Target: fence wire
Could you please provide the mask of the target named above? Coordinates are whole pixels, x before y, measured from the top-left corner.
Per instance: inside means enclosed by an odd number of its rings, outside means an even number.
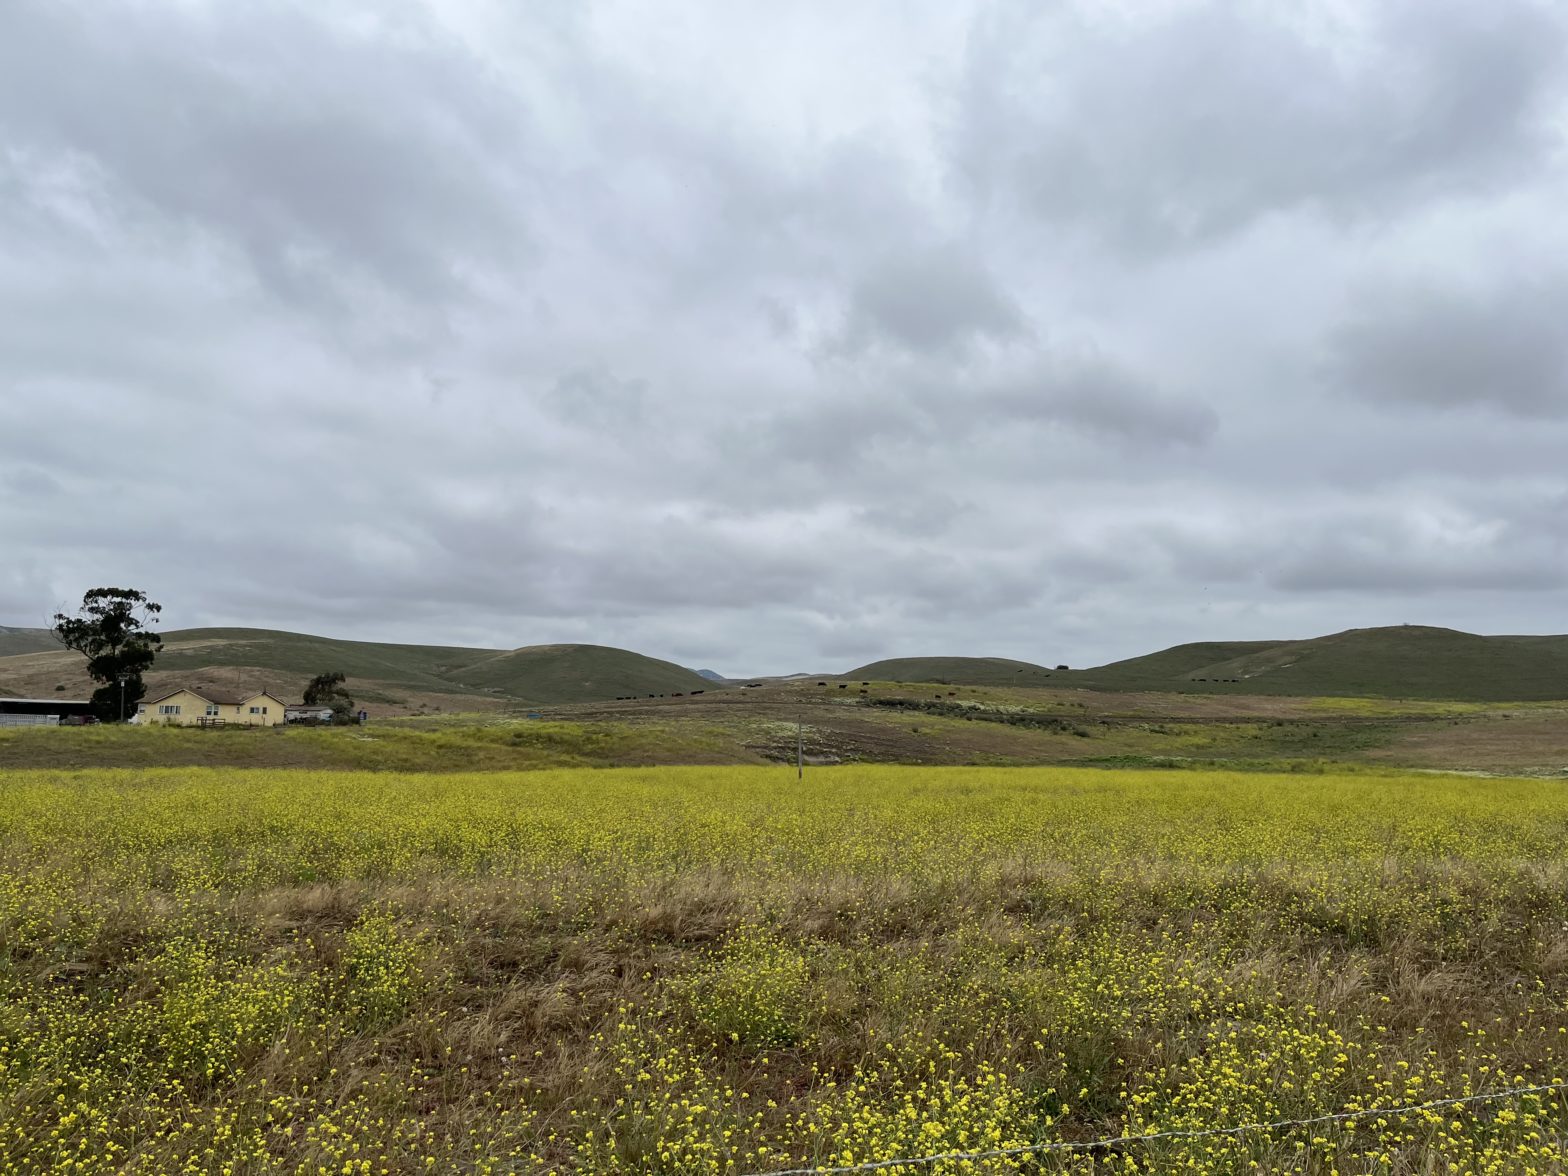
[[[1568,1090],[1566,1081],[1391,1107],[1376,1107],[1307,1118],[1243,1124],[1224,1128],[1175,1130],[1081,1141],[1052,1141],[1009,1148],[969,1152],[954,1152],[836,1166],[810,1166],[751,1173],[747,1176],[837,1176],[898,1168],[912,1168],[945,1162],[972,1161],[1083,1151],[1102,1150],[1167,1140],[1193,1140],[1322,1125],[1368,1118],[1395,1118],[1443,1108],[1491,1102]]]

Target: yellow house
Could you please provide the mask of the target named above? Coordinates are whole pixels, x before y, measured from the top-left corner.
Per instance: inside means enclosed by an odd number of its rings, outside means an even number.
[[[204,687],[199,689],[181,688],[138,704],[135,721],[139,723],[188,726],[219,725],[272,726],[284,724],[285,703],[266,692],[239,693],[219,692]]]

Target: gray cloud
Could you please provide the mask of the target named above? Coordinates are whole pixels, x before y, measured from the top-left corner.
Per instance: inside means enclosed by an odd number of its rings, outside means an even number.
[[[1568,280],[1540,281],[1510,277],[1500,290],[1462,291],[1413,287],[1376,290],[1360,301],[1358,316],[1339,326],[1332,339],[1329,378],[1348,394],[1383,401],[1442,409],[1481,408],[1531,418],[1568,416],[1568,338],[1562,326],[1568,319]]]
[[[916,352],[940,351],[981,340],[1006,342],[1025,333],[1021,314],[969,252],[953,245],[931,250],[918,249],[880,260],[859,277],[851,289],[849,310],[842,331],[831,345],[833,350],[855,352],[883,341]]]
[[[1210,441],[1219,426],[1216,413],[1202,401],[1165,394],[1122,368],[1094,354],[1042,363],[1027,375],[998,389],[983,407],[998,407],[1015,420],[1060,424],[1111,439],[1156,446],[1175,445],[1198,446]]]
[[[11,14],[0,57],[0,109],[14,112],[3,124],[12,147],[43,154],[64,152],[98,202],[100,215],[127,227],[181,226],[241,251],[258,277],[286,297],[314,305],[355,296],[357,281],[370,281],[413,297],[449,296],[485,270],[525,259],[529,245],[517,175],[495,167],[496,157],[522,152],[530,119],[470,67],[433,22],[410,11],[397,36],[376,36],[287,5],[208,10],[157,6],[121,10],[111,21],[92,6],[22,2]]]
[[[973,362],[958,360],[946,365],[929,356],[915,363],[834,370],[833,377],[851,391],[780,409],[749,437],[763,459],[845,474],[857,467],[908,464],[912,454],[959,445],[1014,446],[1025,438],[1052,451],[1052,461],[1065,465],[1106,461],[1105,446],[1118,450],[1205,446],[1219,428],[1217,414],[1204,401],[1165,392],[1097,349],[1051,351],[1025,345]],[[1036,465],[1017,471],[1023,477],[1034,477]],[[1079,456],[1064,459],[1066,449]]]
[[[1506,526],[1471,520],[1375,517],[1332,529],[1318,525],[1312,534],[1300,538],[1268,574],[1272,585],[1290,592],[1357,592],[1392,593],[1419,598],[1450,591],[1498,590],[1512,593],[1559,592],[1568,586],[1568,544],[1562,535],[1519,535]]]
[[[25,467],[20,467],[4,475],[3,482],[6,493],[35,500],[43,500],[64,494],[65,490],[57,478],[45,472]]]
[[[580,368],[564,374],[550,386],[543,400],[552,412],[583,428],[604,431],[644,424],[648,390],[645,380],[620,380],[612,373],[599,368]]]
[[[1383,218],[1415,204],[1502,187],[1541,166],[1543,150],[1559,138],[1552,118],[1568,24],[1547,4],[1395,1],[1343,9],[1303,9],[1201,2],[1115,17],[1085,6],[1002,5],[978,25],[961,90],[955,153],[962,174],[981,189],[1009,195],[1046,223],[1074,225],[1137,248],[1167,248],[1239,230],[1270,214],[1309,208],[1343,218]]]
[[[91,583],[134,583],[164,602],[170,624],[249,624],[428,642],[606,641],[735,672],[830,668],[884,654],[975,651],[1080,665],[1203,637],[1280,637],[1409,619],[1487,630],[1562,629],[1568,488],[1561,275],[1539,259],[1566,255],[1561,14],[1533,1],[1264,8],[1187,0],[1128,14],[1098,5],[806,5],[717,11],[680,26],[633,4],[545,13],[479,0],[348,11],[274,0],[219,10],[158,0],[115,11],[23,0],[0,39],[0,624],[35,624]]]

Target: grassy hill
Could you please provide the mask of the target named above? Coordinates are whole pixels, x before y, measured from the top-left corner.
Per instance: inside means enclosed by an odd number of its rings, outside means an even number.
[[[1414,625],[1350,630],[1305,641],[1216,643],[1179,646],[1159,653],[1072,674],[1070,684],[1105,690],[1170,690],[1300,696],[1361,696],[1482,701],[1523,701],[1568,698],[1568,637],[1481,636],[1443,628]]]
[[[529,701],[542,702],[591,701],[628,695],[668,694],[713,689],[717,684],[684,667],[626,650],[595,645],[567,644],[525,647],[490,656],[453,671],[450,675],[464,691],[493,691]]]
[[[1353,630],[1307,640],[1192,643],[1090,669],[1064,671],[999,657],[894,658],[877,661],[837,676],[867,680],[942,682],[975,686],[1045,686],[1102,690],[1294,696],[1358,696],[1475,701],[1525,701],[1568,698],[1568,636],[1483,636],[1435,627],[1400,626]],[[691,670],[633,652],[591,644],[533,646],[510,650],[375,643],[252,628],[202,628],[169,631],[149,685],[256,685],[294,699],[309,677],[325,670],[342,670],[358,698],[374,705],[410,710],[491,708],[507,704],[591,701],[724,688]],[[0,693],[77,697],[90,692],[81,656],[61,649],[43,629],[0,628]]]
[[[1207,677],[1209,667],[1251,654],[1259,654],[1285,643],[1270,641],[1251,642],[1203,642],[1183,644],[1164,650],[1081,672],[1078,677],[1103,677],[1132,688],[1169,689],[1173,679]],[[1221,677],[1217,670],[1212,676]]]
[[[0,626],[0,657],[55,650],[61,648],[46,628],[24,628]]]
[[[1307,640],[1191,643],[1090,669],[1063,671],[1003,658],[938,657],[885,659],[850,671],[846,677],[898,681],[937,681],[976,686],[1034,685],[1101,690],[1296,696],[1357,696],[1470,701],[1522,701],[1568,699],[1568,636],[1483,636],[1442,628],[1413,625],[1352,630]]]
[[[403,645],[342,640],[281,631],[240,628],[199,628],[166,632],[157,667],[160,671],[196,671],[219,666],[254,667],[291,673],[306,679],[324,670],[341,670],[351,679],[362,679],[440,693],[461,692],[449,675],[472,663],[494,656],[500,651],[480,648]]]
[[[886,659],[861,666],[841,676],[853,679],[889,681],[928,682],[981,686],[1015,686],[1042,685],[1060,673],[1032,663],[999,657],[927,657]]]
[[[266,688],[288,701],[296,698],[310,677],[327,670],[343,671],[356,698],[380,708],[457,710],[502,705],[507,702],[538,703],[609,700],[623,695],[666,694],[721,687],[679,666],[628,651],[593,645],[538,646],[512,650],[375,643],[253,628],[196,628],[164,632],[164,649],[147,679],[150,692],[179,685]],[[60,648],[44,630],[0,629],[0,693],[74,697],[91,691],[82,656]]]

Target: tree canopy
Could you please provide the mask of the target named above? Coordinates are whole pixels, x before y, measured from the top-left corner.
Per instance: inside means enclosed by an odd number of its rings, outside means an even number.
[[[316,675],[305,687],[303,699],[307,705],[329,705],[336,721],[346,721],[351,718],[354,707],[354,703],[345,686],[346,676],[337,670]]]
[[[89,676],[101,685],[92,695],[95,713],[102,720],[122,719],[131,712],[146,692],[142,676],[162,649],[161,637],[149,627],[163,610],[142,591],[125,588],[104,587],[87,590],[77,614],[56,613],[52,633],[63,645],[86,656]]]

